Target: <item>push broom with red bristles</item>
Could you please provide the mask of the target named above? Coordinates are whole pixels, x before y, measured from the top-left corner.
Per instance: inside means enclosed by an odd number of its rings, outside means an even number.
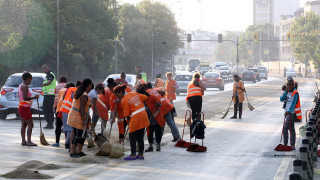
[[[284,120],[282,131],[280,142],[280,144],[273,150],[278,151],[292,151],[292,147],[290,146],[285,145],[281,144],[283,133],[285,121],[285,117]],[[291,121],[290,123],[290,137],[291,137]],[[291,142],[291,138],[290,138],[290,142]]]

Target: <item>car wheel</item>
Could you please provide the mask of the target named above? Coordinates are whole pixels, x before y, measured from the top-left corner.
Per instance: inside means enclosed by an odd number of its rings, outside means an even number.
[[[253,80],[253,83],[256,83],[256,80]]]
[[[15,114],[18,119],[20,119],[20,115],[21,114],[17,113]]]
[[[178,92],[176,92],[176,95],[180,95],[180,93]]]
[[[267,78],[266,76],[265,80],[269,79]]]
[[[0,112],[0,119],[5,120],[7,116],[8,115],[2,112]]]

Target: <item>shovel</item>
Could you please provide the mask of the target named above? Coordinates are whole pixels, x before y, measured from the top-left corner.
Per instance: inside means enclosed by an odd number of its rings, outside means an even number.
[[[248,107],[252,112],[254,109],[254,108],[250,103],[247,96],[246,91],[245,93],[248,103]]]
[[[191,144],[191,140],[190,138],[190,143],[185,141],[184,139],[183,141],[185,126],[186,122],[188,118],[187,117],[189,112],[189,117],[191,117],[191,111],[189,110],[187,110],[185,116],[184,126],[183,131],[182,138],[179,140],[178,141],[175,146],[178,147],[188,148]]]
[[[231,104],[232,102],[232,98],[231,101],[227,110],[225,113],[221,118],[222,119],[224,119],[227,115],[230,109]]]
[[[290,146],[285,145],[281,144],[283,133],[285,121],[285,117],[284,120],[282,131],[280,142],[280,144],[273,150],[278,151],[292,151],[292,147]],[[290,125],[290,133],[291,131],[291,123]],[[291,139],[290,137],[290,141],[291,143]],[[291,137],[291,134],[290,135]]]
[[[40,114],[39,102],[37,98],[37,103],[39,115],[40,127],[40,143],[43,145],[49,145],[49,144],[46,140],[44,134],[42,130],[42,127]]]

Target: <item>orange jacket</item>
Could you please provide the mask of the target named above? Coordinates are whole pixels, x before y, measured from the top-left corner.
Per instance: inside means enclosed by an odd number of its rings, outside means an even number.
[[[189,97],[196,96],[203,96],[203,94],[201,90],[201,87],[197,86],[196,87],[193,83],[193,81],[191,81],[188,86],[187,91],[187,96],[186,100],[188,100]]]
[[[99,115],[102,119],[106,120],[110,119],[109,118],[108,112],[110,108],[110,101],[109,103],[110,97],[112,92],[108,89],[110,88],[105,88],[105,94],[99,94],[96,105]]]
[[[126,94],[125,94],[121,102],[124,112],[124,116],[126,117],[130,116],[129,127],[129,133],[133,132],[138,130],[149,126],[149,122],[147,114],[145,109],[144,102],[148,100],[148,97],[144,95],[136,93],[137,92],[131,92]]]
[[[56,113],[58,113],[60,110],[63,103],[63,97],[68,89],[66,88],[64,88],[60,90],[59,93],[57,103]]]
[[[160,78],[155,79],[157,80],[157,84],[156,84],[155,88],[157,88],[163,91],[165,90],[165,85],[164,81]]]
[[[161,113],[164,115],[165,115],[174,108],[169,105],[171,104],[168,104],[165,100],[165,98],[160,95],[156,89],[148,89],[147,91],[149,94],[154,96],[159,99],[162,105],[160,108]]]
[[[166,96],[167,96],[169,100],[176,100],[176,96],[175,93],[176,89],[175,85],[176,81],[174,80],[166,80]]]
[[[160,103],[161,104],[160,100],[155,96],[154,95],[150,95],[150,96],[146,102],[146,104],[155,118],[155,119],[160,126],[163,127],[165,123],[165,120],[163,114],[162,115],[161,111],[160,107],[156,107],[155,105],[156,103]]]
[[[116,109],[115,108],[117,104],[117,116],[119,119],[123,119],[124,118],[123,109],[121,105],[121,103],[116,104],[115,101],[117,99],[118,99],[114,93],[112,93],[110,99],[110,109],[112,112]]]
[[[240,88],[244,89],[244,85],[242,81],[240,79],[237,84],[237,82],[234,82],[233,89],[233,100],[235,105],[236,103],[236,91],[239,99],[239,103],[243,103],[245,100],[244,94],[243,90],[235,88],[238,87],[242,87]]]
[[[76,93],[77,87],[71,87],[69,88],[68,89],[64,97],[63,102],[61,106],[60,111],[67,113],[69,113],[71,109],[73,101],[73,99],[72,95],[75,91]]]

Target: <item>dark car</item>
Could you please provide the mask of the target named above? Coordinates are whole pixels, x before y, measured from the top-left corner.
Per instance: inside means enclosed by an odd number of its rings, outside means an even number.
[[[253,71],[255,75],[257,81],[261,81],[259,70],[256,68],[248,68],[249,71]]]
[[[253,71],[244,71],[241,76],[242,81],[253,81],[251,82],[256,83],[256,77]]]
[[[224,81],[221,77],[219,72],[209,72],[207,73],[206,73],[202,79],[203,85],[204,83],[205,88],[219,88],[220,91],[223,91],[224,89]]]

